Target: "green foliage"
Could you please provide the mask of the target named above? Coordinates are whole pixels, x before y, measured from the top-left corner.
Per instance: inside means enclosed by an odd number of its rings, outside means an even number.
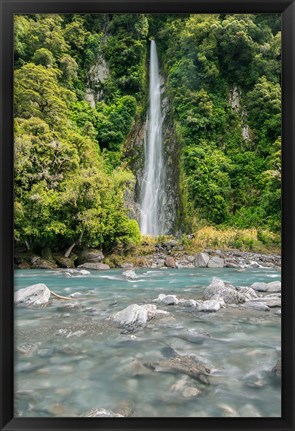
[[[101,247],[107,251],[125,249],[141,241],[137,223],[129,218],[124,206],[124,195],[134,178],[127,164],[141,152],[130,144],[133,127],[145,119],[147,109],[149,38],[157,40],[161,72],[165,79],[164,97],[168,96],[171,110],[168,114],[175,128],[180,148],[179,164],[183,212],[178,223],[179,230],[209,224],[247,228],[258,228],[258,239],[233,236],[231,245],[248,249],[255,247],[257,241],[266,245],[275,241],[265,233],[269,229],[279,233],[281,204],[281,162],[280,15],[250,14],[158,14],[67,14],[15,15],[15,237],[37,250],[47,246],[57,249],[65,248],[82,237],[82,245]],[[92,105],[85,100],[85,92],[93,91]],[[105,70],[100,74],[100,64],[106,64]],[[125,151],[128,144],[128,159]]]
[[[32,58],[32,60],[35,64],[44,66],[49,67],[53,66],[54,62],[54,58],[52,54],[48,49],[44,48],[39,48],[41,49],[36,50]]]
[[[163,63],[168,80],[168,92],[172,100],[173,113],[178,139],[182,147],[181,177],[186,193],[184,207],[192,225],[204,219],[210,223],[231,225],[242,227],[266,226],[276,231],[280,224],[280,170],[278,166],[280,157],[281,112],[280,77],[280,36],[278,16],[236,15],[195,15],[164,18],[158,17],[152,20],[153,26],[157,29]],[[189,205],[193,201],[194,211]],[[241,134],[244,127],[247,134]]]
[[[69,101],[75,101],[75,94],[65,88],[61,87],[58,83],[58,78],[61,74],[60,70],[51,68],[49,69],[43,66],[31,63],[27,63],[15,72],[15,113],[16,117],[24,118],[39,117],[50,125],[50,129],[59,130],[65,125],[67,128],[68,108]]]

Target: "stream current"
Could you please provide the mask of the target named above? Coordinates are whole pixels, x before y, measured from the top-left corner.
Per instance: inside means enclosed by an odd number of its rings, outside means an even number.
[[[257,281],[274,281],[280,279],[280,273],[273,269],[248,269],[244,272],[238,272],[233,269],[142,269],[136,270],[139,279],[128,281],[122,278],[122,270],[94,271],[86,275],[72,275],[66,270],[15,270],[15,290],[37,283],[44,283],[54,292],[68,296],[74,294],[73,301],[52,299],[46,308],[15,308],[15,416],[46,417],[58,416],[75,417],[95,408],[103,408],[111,410],[123,400],[129,400],[135,405],[134,417],[217,417],[228,416],[251,417],[281,417],[281,380],[271,371],[280,355],[281,337],[281,317],[276,314],[277,308],[272,308],[269,312],[237,308],[222,309],[216,313],[205,313],[189,307],[158,305],[158,309],[163,309],[170,312],[169,317],[148,322],[147,327],[130,334],[109,324],[108,317],[130,305],[149,303],[161,293],[174,294],[179,298],[201,298],[204,289],[215,275],[236,286],[248,286]],[[211,368],[210,386],[182,374],[158,373],[139,365],[144,361],[158,361],[164,358],[163,353],[170,346],[180,354],[195,354]],[[197,333],[201,337],[191,337]]]

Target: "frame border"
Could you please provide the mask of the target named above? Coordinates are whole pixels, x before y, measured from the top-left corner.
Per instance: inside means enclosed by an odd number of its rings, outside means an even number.
[[[224,429],[249,430],[262,429],[266,431],[275,429],[294,430],[295,425],[294,398],[295,381],[294,376],[295,346],[294,333],[294,310],[295,268],[293,268],[294,255],[295,183],[295,148],[295,126],[295,0],[228,0],[224,2],[220,0],[145,0],[86,0],[31,0],[0,0],[1,33],[0,38],[1,53],[0,62],[0,116],[2,123],[0,134],[0,262],[0,313],[1,317],[0,336],[1,340],[0,359],[0,429],[4,431],[23,430],[48,430],[139,429],[158,431],[157,429],[206,429],[217,430]],[[134,418],[115,419],[111,418],[13,418],[13,288],[14,276],[13,253],[13,85],[13,15],[19,13],[117,13],[133,13],[282,13],[282,19],[282,217],[282,282],[287,288],[282,297],[282,353],[284,364],[282,372],[282,418],[277,418]]]

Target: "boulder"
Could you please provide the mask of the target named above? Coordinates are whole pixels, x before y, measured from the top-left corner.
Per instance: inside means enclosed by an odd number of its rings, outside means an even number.
[[[36,269],[53,269],[57,268],[57,265],[54,263],[48,260],[43,259],[39,257],[35,259],[33,257],[32,261],[32,265],[31,268]]]
[[[223,299],[226,304],[237,304],[245,302],[245,297],[237,291],[235,287],[230,285],[226,285],[223,280],[216,277],[213,277],[211,284],[205,289],[204,294],[204,300],[210,300],[215,294],[220,295]]]
[[[220,294],[216,294],[212,296],[211,299],[211,300],[215,300],[215,301],[219,302],[221,307],[225,307],[225,305],[226,305],[224,300],[222,296]]]
[[[90,250],[85,250],[80,253],[78,259],[77,263],[79,265],[90,262],[95,263],[101,262],[104,258],[104,256],[101,250],[93,249],[88,249]]]
[[[133,270],[127,270],[122,273],[122,277],[123,277],[128,280],[134,280],[138,278],[136,274]]]
[[[245,300],[251,300],[255,298],[257,298],[257,294],[255,290],[253,288],[249,287],[244,287],[238,286],[240,287],[237,287],[238,292],[242,294],[245,298]]]
[[[145,326],[148,320],[148,310],[142,306],[140,306],[136,304],[132,304],[127,307],[121,311],[117,312],[113,317],[114,322],[120,326],[121,327],[136,326],[140,327],[141,326]]]
[[[159,294],[158,298],[154,299],[153,302],[157,302],[162,303],[166,305],[177,305],[178,303],[178,297],[177,299],[176,295],[171,295]]]
[[[18,290],[15,294],[14,299],[14,303],[18,305],[29,306],[42,306],[46,305],[49,301],[50,295],[50,291],[45,284],[40,283]]]
[[[239,265],[235,262],[225,260],[225,262],[224,266],[228,268],[239,268]]]
[[[270,292],[272,293],[281,292],[281,281],[274,281],[272,282],[267,283],[265,282],[257,282],[252,284],[251,287],[252,288],[257,291],[264,292]]]
[[[143,307],[147,312],[147,316],[148,320],[152,319],[157,313],[157,306],[153,304],[145,304],[140,307]]]
[[[23,269],[21,270],[26,269],[30,269],[30,264],[28,262],[24,261],[20,262],[22,263],[19,263],[17,267],[19,268],[17,269]]]
[[[175,259],[171,256],[167,256],[165,260],[165,266],[173,268],[177,267],[176,266]]]
[[[275,281],[267,283],[267,292],[273,292],[271,293],[281,292],[281,281]]]
[[[273,297],[269,297],[265,296],[262,298],[254,298],[253,297],[252,302],[262,302],[267,305],[267,306],[271,308],[276,307],[281,307],[281,299],[279,298]]]
[[[250,287],[256,291],[265,292],[267,291],[267,283],[263,282],[257,282],[253,283]]]
[[[76,254],[72,253],[70,257],[64,257],[63,255],[59,255],[55,254],[53,256],[55,261],[59,267],[64,268],[74,268],[74,262],[77,258],[78,257]]]
[[[202,268],[207,267],[208,261],[209,263],[210,256],[206,253],[197,253],[194,260],[194,265],[195,267]]]
[[[109,270],[110,268],[110,266],[106,264],[101,263],[87,262],[86,263],[79,265],[78,268],[93,270]]]
[[[207,266],[210,268],[223,268],[224,266],[224,259],[223,259],[218,256],[211,256],[209,260]]]
[[[216,311],[220,310],[220,302],[216,300],[207,300],[205,301],[199,305],[198,306],[197,310],[199,311],[206,312],[218,312]]]
[[[207,364],[194,355],[180,355],[174,351],[169,357],[151,362],[143,362],[144,366],[153,371],[161,373],[184,374],[194,379],[196,379],[206,384],[210,384],[208,377],[210,375],[211,371]]]

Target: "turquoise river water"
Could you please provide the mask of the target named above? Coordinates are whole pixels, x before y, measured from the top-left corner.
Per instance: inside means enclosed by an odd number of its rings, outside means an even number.
[[[223,309],[215,313],[205,313],[189,307],[157,305],[170,313],[169,317],[150,321],[146,327],[131,334],[111,325],[108,317],[134,303],[139,304],[149,303],[161,293],[174,294],[179,298],[199,299],[214,275],[236,286],[248,286],[257,281],[274,281],[280,279],[280,273],[273,269],[248,269],[242,273],[232,269],[137,269],[138,280],[128,281],[121,276],[123,270],[93,271],[85,275],[71,274],[65,270],[15,270],[15,290],[37,283],[44,283],[54,292],[67,296],[75,294],[72,301],[51,300],[47,307],[38,309],[17,307],[15,311],[15,415],[35,417],[75,417],[95,408],[113,409],[124,400],[130,400],[134,406],[134,417],[218,417],[227,416],[250,417],[279,417],[281,413],[281,378],[271,371],[280,355],[281,337],[281,323],[276,307],[267,312],[232,307]],[[166,347],[171,347],[180,354],[195,354],[210,367],[212,375],[209,386],[184,374],[159,373],[143,367],[141,362],[162,360]],[[200,333],[200,338],[191,336]]]

